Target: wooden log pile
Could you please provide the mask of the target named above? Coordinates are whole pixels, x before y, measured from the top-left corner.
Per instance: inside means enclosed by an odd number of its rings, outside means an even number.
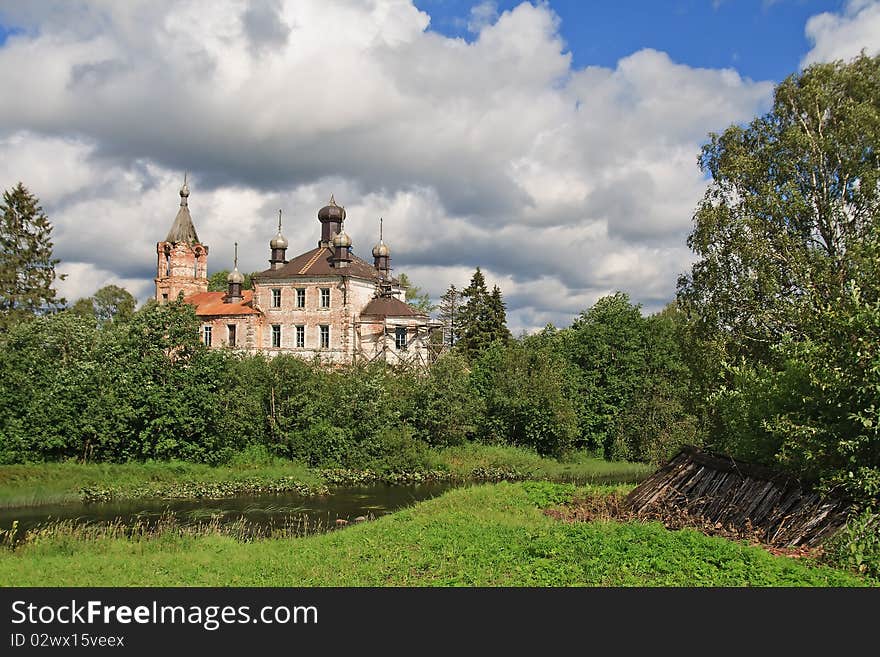
[[[731,458],[710,455],[692,447],[685,447],[669,462],[643,482],[627,496],[624,505],[635,517],[655,518],[667,515],[686,515],[741,532],[759,534],[763,542],[776,547],[818,546],[845,524],[848,505],[844,500],[827,498],[801,488],[797,481],[763,467],[738,461]]]

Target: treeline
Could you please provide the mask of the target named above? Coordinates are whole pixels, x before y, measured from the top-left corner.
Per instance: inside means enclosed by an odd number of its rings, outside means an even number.
[[[560,456],[571,449],[586,448],[611,456],[649,459],[665,455],[672,443],[691,438],[691,425],[660,379],[669,379],[680,362],[674,340],[674,310],[645,320],[623,294],[602,300],[571,327],[517,340],[498,340],[469,355],[461,348],[442,355],[428,370],[395,369],[379,364],[328,369],[287,354],[271,358],[206,348],[199,339],[198,322],[191,307],[185,303],[153,304],[105,322],[69,310],[15,324],[2,338],[0,353],[0,461],[6,463],[39,460],[125,461],[135,459],[181,459],[220,464],[250,445],[262,445],[273,454],[299,459],[314,466],[409,468],[425,465],[426,449],[478,441],[529,446],[542,454]],[[673,418],[683,429],[671,432],[661,419],[634,432],[628,425],[633,408],[649,408],[659,418]],[[592,373],[599,361],[604,362],[600,378]]]

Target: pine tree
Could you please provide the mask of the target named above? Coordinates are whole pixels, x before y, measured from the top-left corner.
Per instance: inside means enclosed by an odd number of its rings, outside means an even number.
[[[13,190],[4,192],[3,204],[0,208],[0,287],[0,331],[5,331],[13,324],[27,317],[56,311],[65,305],[65,299],[57,297],[53,285],[56,279],[63,280],[65,275],[56,275],[55,266],[61,261],[53,258],[53,244],[51,240],[52,225],[40,206],[38,199],[20,182]]]
[[[468,287],[461,292],[461,297],[466,300],[462,305],[460,315],[459,345],[471,357],[480,353],[493,342],[497,340],[504,340],[510,337],[510,333],[506,326],[506,313],[504,303],[499,289],[496,285],[491,293],[488,292],[484,276],[478,266]]]
[[[458,339],[460,332],[460,326],[462,306],[461,292],[453,284],[448,289],[443,295],[440,300],[439,307],[439,319],[443,326],[444,343],[450,346],[454,346]]]
[[[496,284],[488,300],[489,315],[491,323],[491,331],[493,336],[493,340],[506,340],[510,338],[511,334],[506,323],[506,305],[502,297],[500,289]]]

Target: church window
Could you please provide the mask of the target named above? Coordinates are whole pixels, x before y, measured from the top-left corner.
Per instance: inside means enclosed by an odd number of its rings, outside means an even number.
[[[203,339],[206,346],[211,346],[212,342],[212,326],[203,326]]]
[[[228,331],[228,344],[233,347],[236,346],[236,325],[234,324],[227,325]]]
[[[271,337],[272,343],[272,347],[277,348],[281,348],[281,325],[272,325],[271,330],[272,330]]]
[[[296,348],[305,348],[305,326],[301,325],[297,325],[295,329]]]
[[[296,308],[304,308],[305,306],[306,292],[305,288],[296,288]]]
[[[330,288],[320,288],[320,308],[330,308]]]
[[[277,288],[272,289],[272,304],[271,304],[273,308],[281,308],[281,289]]]
[[[407,349],[407,328],[404,326],[397,326],[395,329],[395,342],[397,350],[403,350]]]
[[[328,349],[330,345],[330,327],[326,325],[319,326],[320,332],[320,348],[324,349]]]

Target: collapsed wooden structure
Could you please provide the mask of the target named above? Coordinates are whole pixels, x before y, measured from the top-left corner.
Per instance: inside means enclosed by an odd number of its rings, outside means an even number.
[[[643,482],[626,497],[625,506],[637,517],[661,517],[665,514],[683,514],[741,532],[760,534],[763,542],[777,547],[818,546],[845,524],[848,505],[844,500],[822,497],[816,493],[804,490],[797,481],[764,467],[735,460],[731,458],[709,455],[694,447],[685,447],[669,462]]]

